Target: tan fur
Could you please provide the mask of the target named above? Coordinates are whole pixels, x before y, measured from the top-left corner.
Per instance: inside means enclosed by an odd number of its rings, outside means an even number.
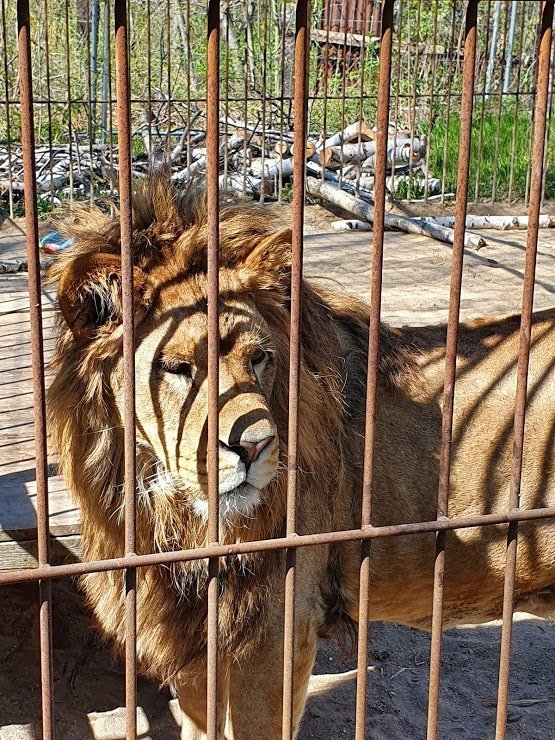
[[[188,193],[178,196],[160,179],[136,197],[134,211],[138,490],[137,551],[144,554],[206,545],[206,369],[206,213],[202,199]],[[242,470],[233,451],[245,437],[274,439],[250,468],[255,483],[244,488],[255,500],[236,512],[222,493],[221,541],[230,543],[282,536],[285,530],[289,326],[290,232],[273,232],[262,210],[223,204],[220,227],[220,440],[220,482]],[[79,212],[68,231],[77,238],[75,246],[58,256],[49,278],[59,285],[60,333],[55,361],[56,376],[50,390],[50,417],[64,475],[83,512],[83,558],[95,560],[123,555],[123,391],[119,221],[96,210]],[[354,528],[360,523],[369,308],[348,296],[303,283],[303,320],[299,442],[298,533]],[[380,371],[372,518],[375,525],[435,519],[445,328],[395,330],[381,327]],[[283,633],[284,553],[260,553],[220,561],[221,734],[227,713],[226,738],[275,738],[281,735],[281,668]],[[507,509],[519,320],[513,317],[461,326],[449,514],[455,517]],[[141,671],[175,687],[185,716],[183,738],[204,736],[207,564],[194,562],[138,570],[138,654]],[[294,726],[298,729],[318,635],[328,635],[357,618],[359,545],[349,543],[301,549],[297,555],[297,575]],[[461,530],[447,534],[445,624],[490,620],[501,612],[506,526]],[[430,628],[434,535],[375,540],[372,545],[370,618]],[[555,313],[546,312],[534,321],[521,506],[554,506]],[[555,614],[555,534],[552,522],[520,525],[516,605],[543,617]],[[103,633],[122,649],[124,637],[123,573],[86,575],[81,582]]]

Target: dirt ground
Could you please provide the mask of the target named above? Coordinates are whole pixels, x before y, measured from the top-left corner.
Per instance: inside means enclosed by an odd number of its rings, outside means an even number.
[[[70,582],[53,583],[53,623],[55,706],[58,740],[116,740],[124,737],[124,695],[122,667],[97,640],[76,587]],[[392,625],[374,623],[370,626],[367,737],[372,740],[418,740],[425,737],[430,639],[428,634]],[[477,740],[493,737],[494,730],[500,631],[497,623],[485,626],[451,630],[444,634],[439,732],[441,739]],[[35,586],[18,586],[0,590],[0,740],[39,738],[39,668],[37,658],[37,603]],[[451,247],[424,238],[388,233],[385,240],[383,318],[393,324],[425,324],[446,320]],[[516,615],[510,690],[508,740],[555,740],[555,624]],[[521,299],[525,233],[512,232],[483,232],[489,245],[478,252],[466,253],[461,310],[463,319],[517,310]],[[341,740],[354,734],[355,679],[348,672],[356,666],[331,643],[321,644],[300,734],[301,740]],[[315,206],[307,208],[306,271],[314,277],[333,280],[338,290],[347,289],[367,298],[369,290],[371,233],[330,233],[329,223],[337,217]],[[139,684],[139,737],[166,740],[179,737],[178,714],[169,693],[142,679]],[[540,231],[535,307],[540,308],[555,304],[555,232]],[[9,223],[0,236],[10,228],[9,250],[19,254],[23,242]]]

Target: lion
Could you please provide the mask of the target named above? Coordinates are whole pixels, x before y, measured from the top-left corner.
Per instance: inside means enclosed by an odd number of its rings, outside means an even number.
[[[159,178],[136,194],[133,211],[134,300],[136,345],[137,554],[197,548],[207,543],[207,212],[205,197],[176,191]],[[285,535],[291,260],[291,231],[274,227],[261,207],[222,202],[220,213],[219,506],[222,544],[281,537]],[[81,510],[84,561],[124,556],[122,298],[119,218],[94,209],[80,212],[65,230],[76,242],[56,258],[48,279],[58,287],[59,329],[49,401],[50,422],[64,477]],[[299,412],[297,533],[304,534],[360,527],[369,321],[369,306],[349,294],[304,279]],[[375,526],[434,520],[436,516],[446,327],[394,328],[382,325],[380,331],[372,521]],[[220,558],[218,737],[265,740],[281,737],[285,553],[277,550]],[[460,326],[448,515],[455,517],[506,511],[508,504],[519,325],[519,316],[479,320]],[[137,653],[140,672],[172,687],[183,713],[183,739],[206,736],[206,668],[207,562],[203,560],[139,568],[137,575]],[[319,637],[347,634],[358,621],[360,542],[341,542],[302,548],[297,552],[294,666],[293,727],[297,735]],[[450,530],[446,537],[444,627],[499,618],[502,608],[507,525]],[[431,623],[435,536],[428,533],[372,541],[369,617],[429,630]],[[555,506],[555,310],[534,316],[521,501],[522,508]],[[519,524],[515,608],[542,617],[555,616],[555,527],[550,519]],[[121,650],[124,646],[124,572],[86,574],[80,582],[102,633]]]

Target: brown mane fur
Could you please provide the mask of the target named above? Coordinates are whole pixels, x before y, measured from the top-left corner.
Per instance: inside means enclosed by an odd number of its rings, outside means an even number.
[[[114,421],[117,414],[110,394],[108,376],[121,351],[121,329],[105,339],[100,328],[95,342],[78,341],[60,314],[58,345],[53,365],[57,373],[49,393],[50,419],[61,468],[82,510],[84,559],[95,559],[124,555],[123,524],[123,432]],[[342,439],[350,417],[361,415],[360,398],[364,393],[368,313],[364,304],[346,296],[340,299],[304,284],[302,395],[299,431],[303,488],[324,491],[330,478],[341,478],[345,461],[337,457],[336,442]],[[137,297],[137,324],[142,321],[157,292],[168,283],[206,272],[207,217],[204,195],[196,193],[175,194],[162,179],[137,194],[134,201],[133,254],[136,288],[146,300],[146,308]],[[187,563],[143,570],[139,574],[139,656],[145,652],[144,669],[168,682],[187,664],[193,663],[205,652],[204,638],[206,572],[203,564]],[[288,385],[289,323],[287,274],[277,281],[268,257],[251,272],[243,274],[245,261],[273,231],[265,213],[257,208],[223,203],[220,214],[220,262],[223,290],[254,293],[257,306],[279,342],[279,359],[272,403],[281,441],[280,460],[286,459]],[[280,556],[270,552],[222,562],[221,639],[224,651],[239,655],[256,633],[254,622],[263,623],[263,612],[273,580],[280,576]],[[206,525],[174,502],[161,499],[137,507],[137,553],[190,548],[206,544]],[[120,221],[97,208],[77,210],[72,221],[64,225],[65,234],[75,237],[75,246],[59,255],[49,272],[49,283],[64,286],[65,277],[79,261],[94,255],[120,255]],[[83,581],[90,603],[101,618],[104,631],[120,641],[123,636],[123,605],[113,603],[112,591],[123,592],[123,577],[120,572],[85,576]],[[273,484],[272,505],[245,527],[223,527],[223,542],[234,542],[237,537],[253,540],[285,534],[285,478],[280,475]],[[401,341],[385,329],[382,333],[382,366],[385,383],[395,386],[411,381],[415,370]],[[357,366],[357,384],[350,397],[342,393],[341,349],[332,322],[333,315],[357,340],[349,350],[349,362]],[[323,633],[350,622],[332,577],[328,598],[331,618]],[[305,523],[304,532],[335,527],[331,500],[326,521]],[[276,259],[289,252],[288,233],[272,250]],[[330,356],[337,359],[322,366],[321,342],[332,349]],[[172,636],[179,632],[181,648],[176,656]],[[138,449],[138,469],[150,465]],[[325,438],[317,432],[322,426],[329,431]]]
[[[56,375],[49,392],[49,418],[63,473],[83,512],[83,559],[96,560],[123,555],[123,427],[113,388],[122,382],[122,335],[119,219],[95,208],[78,211],[64,231],[75,238],[75,245],[59,255],[49,273],[50,283],[59,285],[59,337],[53,365]],[[302,364],[299,421],[298,533],[349,529],[360,525],[369,309],[357,299],[303,282]],[[435,518],[444,350],[444,328],[396,330],[381,326],[373,517],[376,525]],[[279,437],[279,469],[255,515],[220,522],[222,542],[280,537],[285,533],[289,342],[290,231],[275,231],[263,209],[222,202],[220,214],[220,292],[222,301],[240,301],[261,316],[274,343],[275,375],[268,403]],[[450,507],[453,516],[502,510],[510,475],[511,419],[509,398],[514,391],[518,327],[513,318],[461,327]],[[207,209],[203,194],[177,193],[160,178],[136,194],[133,212],[133,249],[137,351],[149,342],[148,331],[177,316],[172,331],[181,325],[184,307],[176,304],[171,291],[180,288],[200,313],[206,310]],[[235,665],[248,667],[231,684],[229,700],[242,705],[232,686],[272,686],[266,707],[268,740],[281,735],[281,666],[284,563],[284,553],[274,552],[220,560],[220,650],[230,676]],[[186,706],[196,676],[202,685],[206,644],[206,563],[194,562],[138,570],[138,655],[143,672],[176,686],[183,709],[202,728],[202,709]],[[299,721],[317,638],[351,626],[358,615],[358,572],[360,553],[357,542],[303,549],[298,553],[295,727]],[[429,628],[434,549],[433,534],[373,542],[370,617]],[[448,534],[444,624],[498,617],[502,601],[505,537],[501,527]],[[195,548],[206,543],[206,522],[191,509],[182,490],[169,484],[162,492],[147,486],[158,464],[147,444],[138,444],[137,553]],[[530,417],[523,505],[554,505],[555,495],[546,459],[554,459],[553,442],[541,429],[542,410],[553,396],[552,358],[555,354],[555,320],[550,316],[537,321],[532,342],[538,371]],[[555,546],[546,524],[522,527],[524,544],[519,544],[517,591],[521,606],[542,615],[555,613]],[[123,649],[124,632],[123,573],[87,574],[82,584],[104,634]],[[165,410],[156,388],[138,389],[138,404],[153,403],[162,430]],[[246,732],[233,737],[251,738],[252,709],[244,706]]]

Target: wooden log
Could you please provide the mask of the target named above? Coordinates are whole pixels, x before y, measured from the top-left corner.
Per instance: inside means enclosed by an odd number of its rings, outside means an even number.
[[[316,144],[312,140],[308,139],[305,144],[305,155],[306,159],[311,159],[315,155],[316,151]],[[295,144],[291,144],[291,152],[294,157],[295,151]]]
[[[364,187],[359,183],[359,188],[357,193],[356,183],[342,179],[341,181],[338,175],[330,170],[321,167],[317,162],[309,160],[306,165],[307,172],[312,175],[321,179],[322,177],[327,181],[335,183],[339,186],[340,182],[341,182],[341,188],[350,193],[370,201],[373,201],[373,193],[371,190]],[[373,186],[373,178],[372,180],[372,188]]]
[[[286,142],[285,141],[279,142],[279,141],[275,143],[274,148],[274,152],[280,156],[284,156],[285,155],[289,152],[290,145]]]
[[[422,142],[418,140],[404,141],[399,145],[395,146],[388,144],[387,159],[387,166],[389,170],[402,166],[408,165],[410,161],[416,162],[422,159],[425,155],[425,148],[422,150]],[[375,169],[375,151],[362,161],[362,168],[373,172]]]
[[[318,152],[319,164],[326,167],[339,166],[345,163],[362,163],[362,168],[373,171],[375,167],[376,141],[345,144],[341,146],[333,146],[325,147]],[[415,162],[421,160],[425,155],[425,146],[419,138],[411,140],[406,140],[396,144],[391,139],[388,143],[387,163],[389,167],[406,166],[411,160]]]
[[[364,231],[370,231],[372,228],[370,222],[363,221],[356,219],[346,219],[331,222],[331,227],[336,230],[341,231],[359,230]]]
[[[370,141],[375,139],[375,134],[369,126],[363,121],[356,121],[348,126],[343,130],[327,138],[319,144],[318,151],[330,147],[338,146],[343,143],[347,143],[352,141],[360,136],[363,141]]]
[[[327,183],[308,176],[306,186],[308,192],[312,195],[323,198],[363,220],[373,223],[374,217],[374,207],[364,201],[349,194],[329,183]],[[421,219],[411,219],[390,214],[385,214],[384,223],[387,228],[391,228],[411,233],[428,236],[442,242],[454,244],[454,230],[437,224],[429,223]],[[476,249],[482,248],[486,244],[482,237],[468,233],[466,233],[464,239],[465,246]]]
[[[284,159],[265,159],[262,167],[262,159],[254,159],[251,163],[249,173],[255,177],[271,180],[275,178],[292,176],[293,172],[293,158],[288,158]]]
[[[327,147],[318,152],[317,156],[319,164],[323,167],[328,167],[332,161],[334,156],[333,151],[331,147]]]
[[[366,142],[346,144],[342,146],[337,146],[327,147],[326,149],[331,149],[333,161],[342,162],[362,162],[370,156],[375,154],[376,148],[376,142],[373,141]]]
[[[482,229],[507,230],[527,230],[529,223],[529,216],[479,216],[470,214],[466,216],[466,228],[481,230]],[[453,227],[455,220],[453,216],[447,217],[425,217],[421,220],[428,222],[434,222],[447,227]],[[555,228],[555,218],[545,214],[539,216],[539,228]]]
[[[69,183],[69,170],[66,172],[58,175],[53,175],[52,180],[49,173],[40,181],[37,180],[36,189],[38,194],[43,194],[49,192],[53,186],[54,190],[59,190]],[[17,192],[24,192],[24,184],[23,180],[12,179],[11,184],[12,189]],[[73,175],[73,184],[81,184],[84,177],[74,170]],[[8,190],[10,186],[9,180],[0,179],[0,188]]]
[[[219,178],[219,184],[220,188],[234,191],[241,194],[245,191],[252,194],[259,195],[263,191],[265,195],[273,195],[273,186],[271,182],[257,178],[238,172],[227,174],[227,177],[222,174]]]
[[[171,179],[175,182],[182,182],[186,181],[202,170],[206,163],[206,154],[201,154],[190,166],[172,174]],[[240,136],[232,136],[220,144],[219,153],[221,158],[226,150],[230,153],[237,151],[244,145],[244,138]]]
[[[311,40],[320,44],[328,44],[339,46],[362,47],[362,46],[375,45],[379,42],[379,37],[373,36],[366,36],[356,33],[346,33],[342,31],[329,31],[326,29],[311,29]]]

